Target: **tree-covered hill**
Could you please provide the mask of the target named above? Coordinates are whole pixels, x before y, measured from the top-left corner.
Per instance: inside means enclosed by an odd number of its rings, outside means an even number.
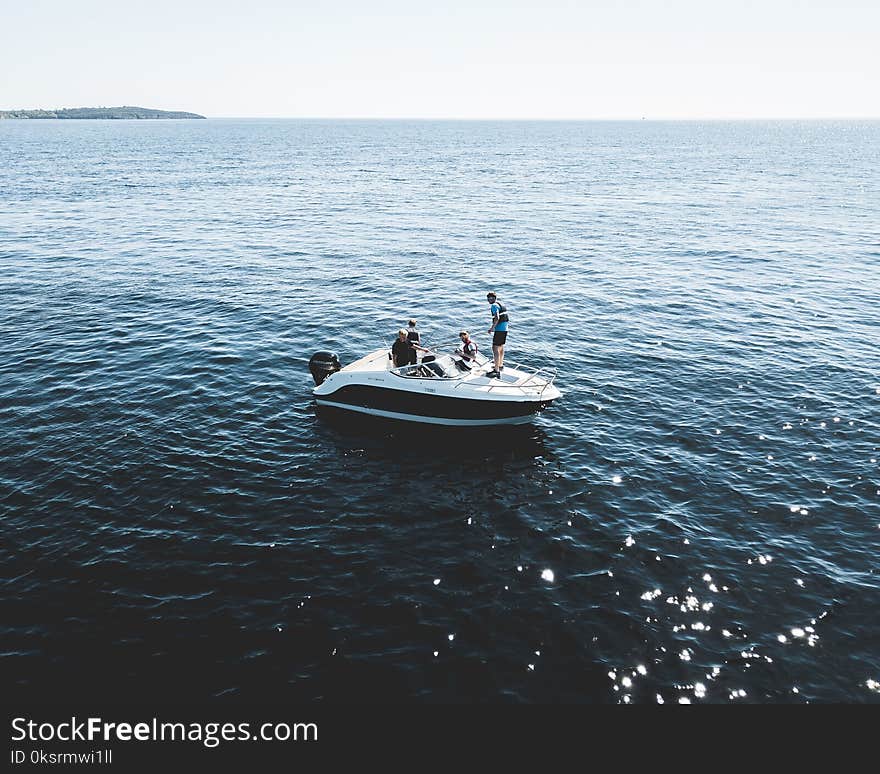
[[[52,110],[20,110],[0,111],[0,119],[6,118],[29,119],[202,119],[206,117],[194,113],[179,111],[169,111],[129,106],[120,107],[76,108]]]

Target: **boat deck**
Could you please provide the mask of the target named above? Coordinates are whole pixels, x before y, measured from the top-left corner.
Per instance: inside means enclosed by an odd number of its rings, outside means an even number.
[[[447,383],[456,393],[461,389],[470,389],[502,400],[516,393],[540,401],[555,379],[555,369],[535,369],[516,364],[506,367],[500,378],[490,378],[486,375],[492,367],[492,361],[480,354],[477,364],[470,373],[457,375],[451,379],[440,378],[441,383]],[[422,382],[426,379],[433,381],[435,377],[428,372],[417,375],[401,374],[395,370],[387,348],[380,348],[341,368],[342,373],[393,371],[406,381],[417,381]]]
[[[341,371],[345,372],[356,371],[378,371],[389,370],[392,364],[389,354],[390,350],[383,348],[370,353],[355,361],[343,367]]]

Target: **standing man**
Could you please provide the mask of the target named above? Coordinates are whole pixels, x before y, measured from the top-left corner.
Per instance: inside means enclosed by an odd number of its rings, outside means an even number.
[[[492,326],[487,333],[494,333],[492,345],[494,365],[494,370],[488,373],[488,377],[500,378],[503,369],[504,347],[506,342],[509,319],[506,308],[497,298],[497,294],[491,291],[486,295],[492,317]]]
[[[408,320],[407,338],[413,345],[420,345],[421,343],[420,333],[416,330],[417,320],[413,319]],[[409,358],[409,364],[417,364],[417,350],[414,346],[410,353]]]
[[[408,338],[408,331],[405,329],[399,329],[397,338],[393,343],[391,349],[391,355],[394,367],[397,368],[417,363],[416,354],[416,350],[424,352],[431,351],[415,343]]]

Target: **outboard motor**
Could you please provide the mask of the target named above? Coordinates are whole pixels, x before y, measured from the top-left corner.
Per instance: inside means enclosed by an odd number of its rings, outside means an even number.
[[[329,376],[341,370],[341,366],[336,354],[328,351],[317,351],[311,358],[309,362],[309,369],[317,386],[321,385]]]

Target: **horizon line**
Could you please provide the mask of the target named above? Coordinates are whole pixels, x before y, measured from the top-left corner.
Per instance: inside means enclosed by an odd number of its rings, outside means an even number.
[[[226,114],[208,115],[189,110],[138,107],[138,109],[162,112],[190,112],[209,120],[216,119],[259,120],[263,119],[317,121],[437,121],[462,122],[564,122],[575,123],[598,122],[638,122],[643,121],[666,122],[680,122],[793,121],[880,121],[880,115],[856,114],[781,116],[777,115],[749,115],[745,116],[699,115],[663,116],[664,115],[567,117],[544,116],[540,117],[496,116],[467,116],[351,115],[238,115]],[[50,108],[24,108],[0,109],[0,113],[82,110],[116,109],[112,106],[95,108],[78,106],[74,108],[57,106]],[[118,107],[129,108],[136,106],[124,105]]]
[[[362,121],[409,121],[512,122],[623,122],[658,121],[670,122],[681,121],[880,121],[880,114],[874,115],[797,116],[739,116],[735,117],[715,116],[682,116],[668,117],[660,116],[620,117],[480,117],[434,116],[308,116],[286,115],[206,115],[206,119],[274,119],[324,121],[339,120]]]

